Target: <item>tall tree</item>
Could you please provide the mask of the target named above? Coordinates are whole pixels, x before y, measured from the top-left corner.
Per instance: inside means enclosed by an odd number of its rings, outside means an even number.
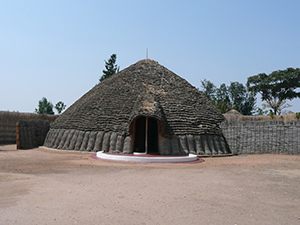
[[[107,62],[105,59],[105,70],[103,70],[103,74],[99,80],[101,82],[105,79],[109,77],[118,72],[119,72],[119,68],[116,63],[117,56],[116,54],[112,54],[108,60]]]
[[[216,87],[211,81],[204,79],[205,80],[201,81],[201,85],[200,88],[202,89],[200,89],[210,100],[214,101],[215,99]]]
[[[287,102],[284,100],[291,100],[295,98],[300,98],[300,92],[298,91],[300,87],[300,68],[293,69],[295,68],[286,68],[288,69],[273,71],[268,75],[264,73],[260,73],[260,74],[248,77],[247,84],[248,90],[256,93],[260,93],[262,101],[266,101],[266,106],[272,109],[275,115],[280,114],[283,106]]]
[[[246,87],[242,84],[238,82],[231,82],[230,86],[226,86],[226,84],[222,83],[218,89],[211,81],[203,80],[205,81],[201,81],[201,90],[204,94],[210,98],[220,111],[221,113],[225,113],[234,108],[244,115],[252,115],[256,107],[256,101],[255,94],[251,92],[247,91]]]
[[[245,86],[242,84],[238,82],[231,82],[230,87],[229,85],[228,90],[231,102],[232,107],[244,115],[252,115],[255,108],[256,101],[254,92],[248,92]]]
[[[228,93],[228,88],[224,82],[223,84],[221,84],[219,88],[216,89],[216,100],[219,102],[223,102],[228,105],[232,104],[231,103],[230,100],[229,91]]]
[[[62,101],[58,101],[60,102],[56,103],[55,108],[57,110],[58,114],[62,114],[61,113],[66,107],[66,106]]]
[[[227,87],[224,82],[223,84],[221,84],[219,88],[216,88],[215,101],[215,103],[217,107],[221,113],[225,113],[232,109],[230,98],[228,90],[228,87]]]
[[[39,101],[38,105],[38,109],[35,109],[35,112],[39,114],[54,114],[53,109],[53,105],[50,101],[49,103],[48,100],[44,97]]]
[[[287,114],[287,111],[285,109],[292,107],[292,105],[288,104],[286,100],[282,100],[284,101],[280,102],[280,105],[276,106],[277,110],[277,112],[276,112],[278,115]],[[269,104],[263,103],[262,104],[262,108],[264,109],[271,108]],[[275,115],[274,111],[270,109],[269,111],[273,111],[271,112]]]

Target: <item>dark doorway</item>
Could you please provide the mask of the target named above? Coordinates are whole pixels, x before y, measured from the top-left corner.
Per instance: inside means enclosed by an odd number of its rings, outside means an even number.
[[[151,154],[158,154],[158,124],[156,119],[150,117],[146,117],[143,116],[136,118],[135,129],[134,153],[135,152]]]
[[[145,141],[146,123],[146,117],[139,117],[136,119],[135,128],[135,135],[134,148],[134,152],[138,152],[143,153],[145,152]]]
[[[148,120],[148,154],[158,154],[158,125],[156,119],[149,117]]]

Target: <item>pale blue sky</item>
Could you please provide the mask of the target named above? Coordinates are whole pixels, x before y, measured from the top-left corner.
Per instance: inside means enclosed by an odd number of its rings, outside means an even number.
[[[113,53],[117,53],[117,64],[123,69],[146,57],[147,47],[149,52],[149,58],[153,59],[187,80],[196,87],[200,87],[200,80],[208,79],[218,86],[222,83],[230,84],[230,82],[237,81],[245,84],[248,77],[262,72],[269,73],[275,70],[291,67],[300,67],[300,1],[284,0],[247,0],[165,1],[94,1],[88,0],[82,1],[68,0],[34,1],[0,0],[0,110],[27,112],[33,112],[41,98],[45,97],[54,104],[60,100],[69,106],[89,90],[97,84],[104,68],[104,62]],[[300,111],[300,99],[291,102],[293,111]]]

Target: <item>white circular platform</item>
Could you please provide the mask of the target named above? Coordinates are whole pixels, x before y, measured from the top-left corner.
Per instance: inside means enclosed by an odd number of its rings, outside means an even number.
[[[102,151],[98,151],[100,152],[97,152],[96,156],[101,159],[117,161],[128,162],[139,162],[160,163],[176,163],[189,162],[193,162],[198,160],[197,155],[191,154],[190,154],[186,156],[162,156],[143,154],[137,154],[139,155],[134,154],[130,155],[124,154],[119,154],[103,153]]]

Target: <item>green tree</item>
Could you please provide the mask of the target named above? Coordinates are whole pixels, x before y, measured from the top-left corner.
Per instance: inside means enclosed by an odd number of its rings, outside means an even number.
[[[280,114],[282,109],[286,103],[285,99],[286,100],[291,100],[295,98],[300,97],[300,92],[296,90],[300,87],[300,68],[293,69],[295,68],[286,68],[288,69],[273,71],[268,75],[264,73],[260,73],[260,74],[248,77],[247,84],[248,90],[256,93],[260,93],[262,101],[266,102],[266,106],[272,109],[275,115]]]
[[[275,115],[274,112],[270,109],[269,113],[267,115],[271,117],[273,120]]]
[[[234,108],[244,115],[252,115],[256,107],[256,103],[255,94],[247,91],[246,87],[242,84],[238,82],[231,82],[230,86],[226,86],[226,84],[222,83],[218,89],[212,82],[204,79],[201,83],[201,90],[217,107],[221,113],[225,113]]]
[[[54,114],[53,109],[53,105],[50,101],[49,103],[48,100],[44,97],[39,101],[38,105],[38,109],[35,109],[35,112],[39,114]]]
[[[215,104],[221,113],[225,113],[232,109],[230,98],[228,90],[228,88],[224,82],[223,84],[221,84],[219,88],[216,88],[215,100]]]
[[[105,59],[105,70],[103,70],[103,74],[99,80],[101,82],[105,79],[113,75],[118,72],[119,72],[119,68],[116,63],[117,56],[116,54],[112,54],[107,62]]]
[[[56,103],[55,108],[57,110],[58,114],[62,114],[61,113],[66,107],[66,106],[62,101],[58,101],[60,102]]]
[[[200,89],[209,99],[213,101],[215,100],[216,88],[216,87],[211,81],[204,79],[205,80],[201,81],[201,85],[200,88],[202,89]]]
[[[230,87],[229,85],[228,90],[230,98],[231,106],[238,111],[244,115],[252,115],[255,108],[256,101],[255,94],[254,92],[248,92],[245,86],[242,84],[238,82],[231,82]]]
[[[215,103],[216,106],[222,114],[223,114],[231,110],[232,108],[233,107],[225,102],[219,101]]]
[[[217,102],[222,102],[228,105],[232,104],[231,103],[230,100],[229,91],[228,93],[228,88],[224,82],[223,84],[221,84],[219,88],[216,89],[216,96],[215,94]]]
[[[256,111],[256,115],[260,116],[265,115],[269,112],[268,111],[264,109],[266,108],[262,107],[264,108],[260,108],[258,107]]]
[[[267,103],[262,103],[263,110],[264,109],[271,108],[270,111],[273,111],[274,115],[277,115],[287,114],[285,109],[292,107],[290,106],[292,105],[288,104],[286,100],[284,100],[279,103],[280,102],[274,102],[274,105],[271,105]],[[276,108],[277,110],[276,114],[275,114],[274,110],[271,109]],[[279,105],[276,105],[277,104]]]

